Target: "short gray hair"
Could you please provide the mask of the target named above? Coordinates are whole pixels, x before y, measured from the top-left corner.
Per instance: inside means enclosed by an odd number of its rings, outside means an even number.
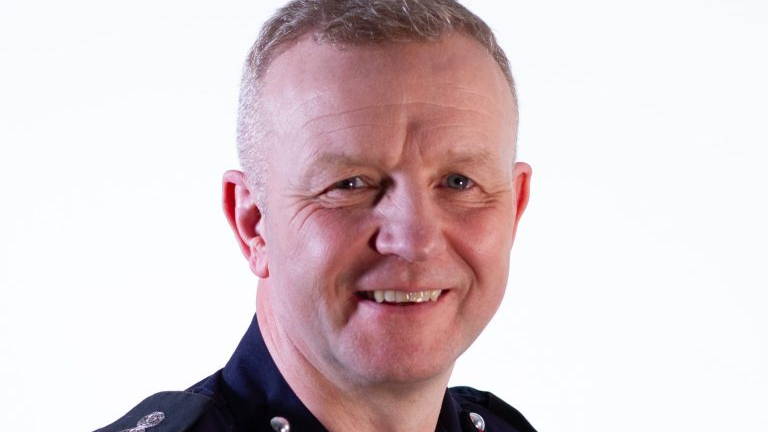
[[[507,57],[497,42],[493,32],[486,23],[455,0],[292,0],[276,12],[264,25],[258,38],[250,50],[244,67],[240,92],[237,133],[237,145],[240,162],[259,205],[264,208],[264,189],[268,178],[266,154],[263,143],[267,141],[271,132],[266,124],[261,95],[262,82],[272,61],[305,34],[310,34],[317,43],[364,45],[376,45],[388,43],[401,43],[437,40],[456,31],[467,34],[479,42],[495,60],[509,83],[513,99],[517,102],[514,82]]]

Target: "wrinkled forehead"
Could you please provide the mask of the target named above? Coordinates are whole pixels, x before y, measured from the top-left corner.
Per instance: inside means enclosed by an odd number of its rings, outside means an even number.
[[[461,34],[453,34],[438,41],[426,42],[391,43],[371,46],[335,46],[316,42],[309,36],[302,37],[297,42],[274,59],[262,82],[262,103],[274,126],[281,130],[298,117],[316,117],[335,110],[342,105],[346,108],[358,106],[362,109],[373,105],[406,104],[419,101],[439,99],[457,107],[481,104],[504,118],[499,120],[515,126],[517,122],[517,109],[508,83],[503,73],[491,56],[477,41]]]

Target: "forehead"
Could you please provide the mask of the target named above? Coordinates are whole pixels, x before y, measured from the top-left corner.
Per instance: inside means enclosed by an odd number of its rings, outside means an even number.
[[[509,86],[501,70],[487,51],[476,40],[461,34],[454,34],[434,42],[393,43],[369,46],[335,46],[317,43],[307,34],[273,60],[272,64],[263,79],[262,94],[268,114],[281,125],[281,120],[294,120],[296,116],[313,117],[339,108],[362,107],[377,105],[416,103],[438,97],[444,102],[459,107],[465,104],[481,104],[499,113],[512,117],[515,124],[517,112]]]
[[[507,80],[495,61],[479,43],[465,35],[454,35],[435,42],[418,42],[372,46],[340,47],[316,43],[309,37],[303,38],[276,58],[265,77],[262,88],[262,111],[268,118],[271,138],[267,155],[272,170],[278,169],[288,174],[312,162],[319,152],[354,154],[382,166],[396,165],[407,154],[419,153],[426,161],[436,161],[456,147],[464,152],[482,150],[501,161],[512,162],[516,135],[517,111]]]

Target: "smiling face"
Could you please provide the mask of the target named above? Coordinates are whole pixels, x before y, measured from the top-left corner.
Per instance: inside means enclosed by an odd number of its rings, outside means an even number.
[[[449,375],[456,358],[473,342],[500,305],[507,280],[509,255],[516,225],[525,203],[530,169],[523,163],[514,164],[516,110],[507,81],[490,55],[472,39],[456,34],[441,41],[339,49],[304,38],[275,59],[264,81],[264,102],[273,131],[268,150],[269,180],[266,189],[266,215],[257,225],[265,246],[254,251],[256,268],[269,269],[259,288],[260,317],[271,334],[278,334],[325,376],[361,384],[372,383],[415,382]]]

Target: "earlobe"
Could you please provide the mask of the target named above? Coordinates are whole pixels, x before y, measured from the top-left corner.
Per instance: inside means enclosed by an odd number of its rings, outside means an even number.
[[[265,278],[269,276],[267,253],[267,246],[263,231],[264,219],[253,194],[250,190],[244,173],[235,170],[231,170],[224,173],[222,184],[222,204],[224,212],[242,251],[247,260],[252,271],[260,278]]]
[[[251,238],[249,254],[246,254],[249,264],[249,266],[254,274],[263,279],[268,277],[269,273],[266,244],[262,236]]]

